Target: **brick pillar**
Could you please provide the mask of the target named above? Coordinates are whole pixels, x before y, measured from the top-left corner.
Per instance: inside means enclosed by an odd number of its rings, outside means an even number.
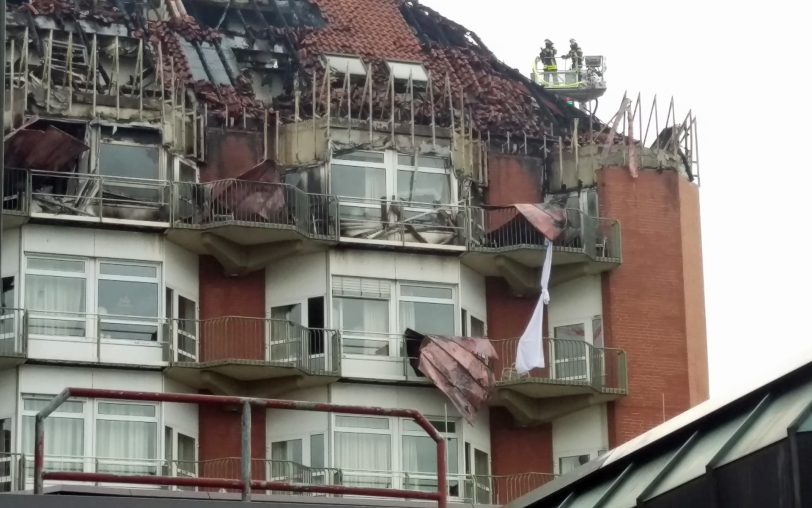
[[[704,300],[701,280],[702,270],[697,191],[674,171],[641,171],[638,179],[632,179],[626,168],[606,168],[599,172],[599,194],[601,215],[619,220],[622,227],[623,263],[619,268],[603,275],[602,287],[606,346],[625,350],[628,363],[629,395],[609,405],[609,445],[614,447],[644,432],[707,398],[707,360],[705,344]]]
[[[241,435],[241,407],[226,408],[218,406],[200,405],[199,410],[199,459],[201,463],[199,474],[204,477],[240,479]],[[252,464],[252,478],[260,480],[265,479],[264,459],[266,458],[266,410],[252,407],[251,457],[257,459]]]

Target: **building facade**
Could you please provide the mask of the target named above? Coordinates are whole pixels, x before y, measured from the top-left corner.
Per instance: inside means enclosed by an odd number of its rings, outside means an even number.
[[[708,398],[698,193],[692,156],[684,142],[692,121],[669,125],[650,146],[615,124],[605,124],[501,64],[473,33],[416,2],[367,0],[42,2],[8,2],[6,89],[0,323],[0,491],[30,487],[34,415],[64,387],[233,395],[418,409],[447,440],[449,493],[453,499],[484,504],[505,503]],[[239,474],[240,413],[215,407],[80,399],[66,402],[47,422],[46,466],[51,470],[232,478]],[[270,410],[253,414],[251,438],[255,477],[304,483],[437,490],[433,442],[408,419]],[[488,404],[471,423],[413,365],[402,334],[407,328],[442,336],[488,337],[500,357],[491,366],[495,382]],[[567,225],[554,244],[550,304],[546,311],[545,367],[523,377],[514,370],[517,342],[537,301],[545,240],[515,205],[553,202],[566,209]]]

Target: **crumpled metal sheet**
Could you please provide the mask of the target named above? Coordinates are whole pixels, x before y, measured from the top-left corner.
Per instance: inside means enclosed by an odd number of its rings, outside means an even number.
[[[521,216],[537,231],[553,242],[565,229],[567,222],[566,211],[554,203],[539,203],[537,204],[515,204],[511,206],[516,211],[512,213],[505,213],[508,209],[503,208],[499,209],[500,213],[491,213],[488,218],[487,225],[487,233],[493,233]]]
[[[22,128],[9,135],[5,142],[5,166],[12,168],[20,168],[53,171],[60,171],[72,169],[73,163],[83,152],[89,149],[82,141],[52,125],[48,125],[44,130]]]
[[[486,404],[494,384],[494,376],[490,367],[491,362],[498,357],[490,341],[484,338],[453,337],[429,335],[424,335],[408,328],[405,333],[408,354],[413,367],[432,381],[448,398],[466,420],[470,423],[474,422],[477,412]]]
[[[231,213],[235,220],[258,221],[276,221],[286,213],[286,197],[279,172],[271,161],[266,161],[261,162],[243,173],[235,179],[222,180],[211,183],[211,191],[212,199],[218,211]]]

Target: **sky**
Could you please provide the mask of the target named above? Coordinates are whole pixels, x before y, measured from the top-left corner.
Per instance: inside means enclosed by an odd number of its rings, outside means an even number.
[[[570,37],[576,39],[586,54],[603,54],[607,60],[607,93],[600,99],[599,116],[607,121],[620,104],[624,91],[650,104],[655,93],[661,107],[674,97],[678,120],[693,110],[698,123],[705,292],[711,398],[721,397],[770,378],[800,358],[812,358],[812,333],[800,319],[812,309],[812,195],[804,196],[812,187],[812,164],[805,154],[812,116],[812,70],[812,29],[803,1],[775,0],[769,2],[689,0],[677,2],[616,0],[612,1],[470,0],[420,0],[424,4],[476,32],[499,59],[527,74],[545,38],[553,40],[560,54],[566,52]]]

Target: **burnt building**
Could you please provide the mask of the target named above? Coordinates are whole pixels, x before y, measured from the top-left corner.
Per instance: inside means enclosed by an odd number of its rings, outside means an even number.
[[[614,118],[601,120],[587,107],[579,69],[553,82],[509,68],[474,33],[416,1],[398,0],[11,0],[7,2],[5,145],[2,202],[2,295],[0,319],[0,490],[30,489],[34,415],[65,387],[213,394],[414,408],[426,415],[448,443],[449,496],[465,503],[504,504],[704,400],[708,396],[695,119],[643,109],[639,101],[624,100]],[[240,465],[240,413],[215,407],[71,399],[47,420],[46,469],[138,475],[238,478]],[[272,411],[253,413],[251,446],[255,477],[304,483],[436,491],[438,487],[431,441],[407,419]],[[469,420],[415,365],[422,350],[408,347],[406,329],[442,337],[487,337],[495,350],[487,403]],[[545,313],[544,367],[522,376],[514,367],[518,341],[538,299],[546,239],[532,217],[546,204],[558,206],[565,219],[552,248],[551,302]]]

